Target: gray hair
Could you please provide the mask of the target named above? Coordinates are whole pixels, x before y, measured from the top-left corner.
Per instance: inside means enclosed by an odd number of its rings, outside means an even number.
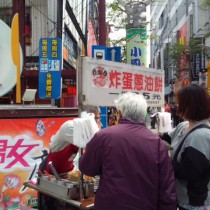
[[[93,114],[97,113],[100,113],[100,108],[97,106],[90,105],[86,105],[82,107],[82,111],[86,111],[88,113],[95,113]]]
[[[122,117],[128,118],[129,119],[135,122],[141,123],[145,122],[145,118],[147,110],[147,103],[143,95],[129,92],[127,92],[119,96],[118,100],[115,101],[116,107],[117,110],[121,112]]]

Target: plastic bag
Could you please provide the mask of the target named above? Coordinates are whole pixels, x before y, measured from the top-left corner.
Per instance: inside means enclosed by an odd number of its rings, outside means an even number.
[[[92,138],[99,129],[96,123],[95,119],[95,115],[92,113],[82,112],[81,114],[81,118],[77,118],[73,120],[73,144],[79,147],[84,148],[86,147],[86,145]]]

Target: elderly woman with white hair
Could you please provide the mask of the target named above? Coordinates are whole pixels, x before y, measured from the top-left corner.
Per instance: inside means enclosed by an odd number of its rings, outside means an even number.
[[[146,101],[142,95],[128,92],[129,93],[122,94],[116,102],[116,107],[120,114],[119,124],[111,126],[98,131],[86,146],[86,152],[80,157],[79,164],[79,168],[81,172],[89,176],[100,175],[100,183],[95,197],[94,210],[138,210],[142,209],[147,210],[176,210],[176,202],[175,183],[172,166],[168,154],[167,148],[161,139],[150,131],[145,125],[145,118],[147,109],[147,105]]]

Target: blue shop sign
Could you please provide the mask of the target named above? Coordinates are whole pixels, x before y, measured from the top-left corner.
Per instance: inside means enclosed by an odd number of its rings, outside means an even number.
[[[39,98],[44,99],[59,99],[61,96],[61,61],[62,63],[61,56],[61,39],[59,38],[41,38],[39,42],[39,94]]]

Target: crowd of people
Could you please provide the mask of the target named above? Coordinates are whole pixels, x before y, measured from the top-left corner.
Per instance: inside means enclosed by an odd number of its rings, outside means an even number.
[[[158,113],[161,112],[166,112],[171,114],[171,123],[173,128],[177,127],[178,124],[183,121],[177,114],[177,104],[176,104],[173,102],[172,101],[169,105],[167,102],[165,102],[164,107],[148,107],[147,112],[148,117],[149,115],[150,124],[150,128],[153,129],[157,129],[158,125]]]
[[[210,117],[210,96],[204,88],[196,85],[192,85],[183,88],[177,92],[177,104],[165,105],[165,111],[170,112],[174,123],[173,129],[166,133],[159,135],[153,133],[145,124],[145,119],[149,112],[151,118],[151,128],[155,128],[156,118],[152,119],[156,114],[158,110],[154,108],[148,108],[145,98],[139,94],[129,93],[122,94],[115,102],[119,120],[117,124],[99,130],[87,144],[84,152],[79,159],[79,170],[84,174],[90,176],[100,176],[100,180],[98,188],[95,195],[94,210],[178,210],[210,210],[210,125],[209,121]],[[167,144],[171,146],[169,152]],[[98,119],[100,113],[97,113]]]

